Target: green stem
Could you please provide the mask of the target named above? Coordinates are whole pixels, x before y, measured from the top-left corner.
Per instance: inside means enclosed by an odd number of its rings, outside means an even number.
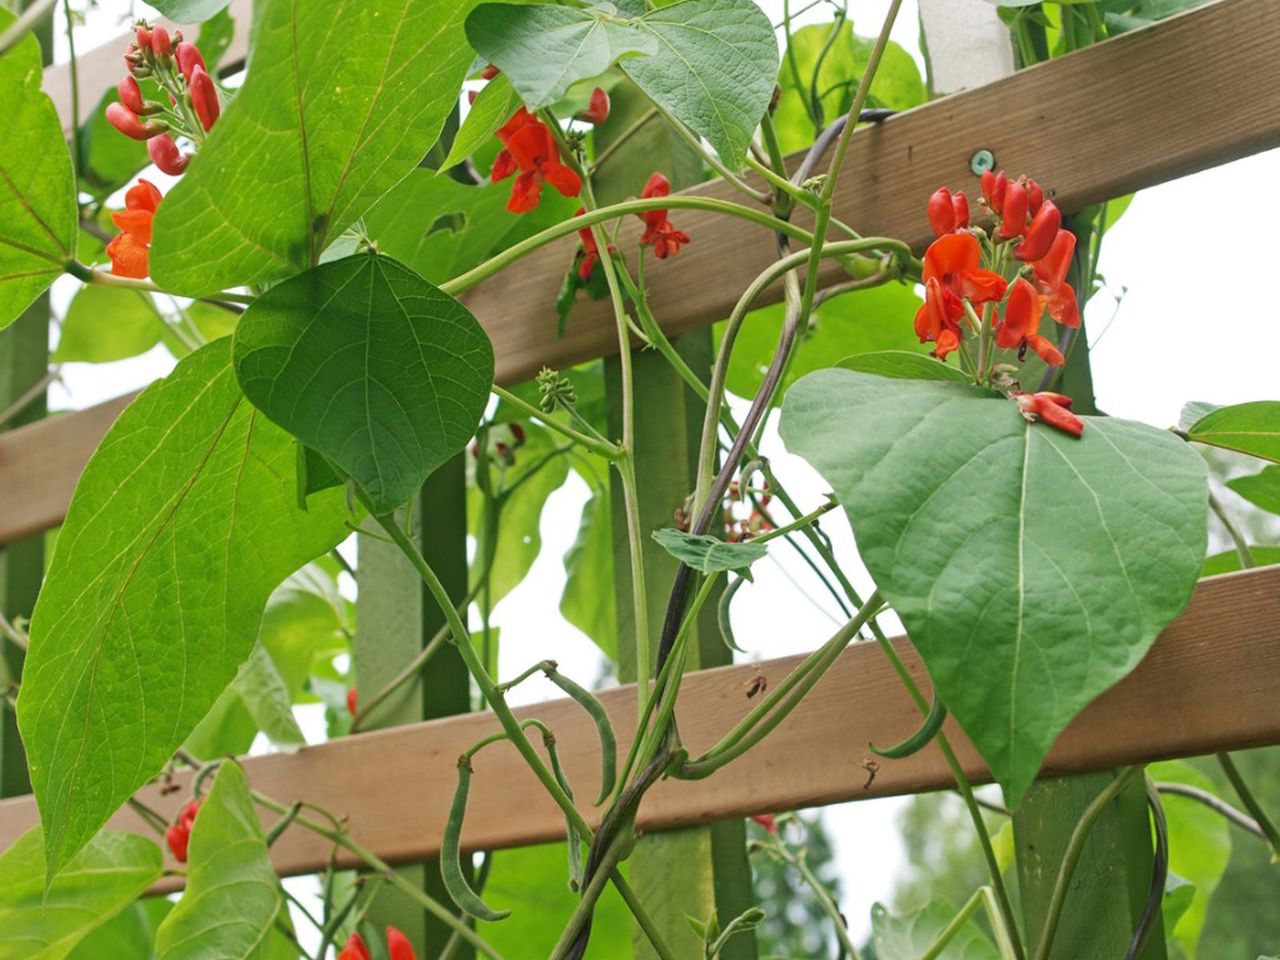
[[[1217,759],[1244,806],[1253,817],[1271,845],[1273,853],[1272,862],[1280,862],[1280,832],[1257,799],[1240,772],[1233,758],[1228,752],[1217,753]]]
[[[837,904],[827,889],[813,873],[803,856],[789,857],[806,883],[814,892],[822,909],[827,915],[831,922],[844,955],[851,960],[862,960],[862,956],[850,938],[846,922]]]
[[[1214,494],[1210,493],[1209,498],[1210,508],[1222,523],[1231,539],[1236,552],[1244,569],[1250,569],[1256,566],[1256,561],[1245,536],[1226,511],[1221,502]]]
[[[561,960],[566,957],[574,945],[579,933],[591,917],[604,887],[632,841],[630,837],[619,835],[608,847],[597,870],[583,892],[582,897],[550,954],[550,960]]]
[[[983,903],[983,890],[988,888],[981,888],[976,890],[938,935],[931,946],[920,956],[918,960],[936,960],[954,937],[964,926]]]
[[[63,264],[65,271],[86,283],[151,292],[168,292],[150,281],[117,276],[92,269],[76,260],[72,259]],[[256,300],[253,296],[229,291],[221,291],[217,293],[195,298],[204,301],[229,302],[250,305]]]
[[[660,105],[656,105],[659,112],[678,136],[682,139],[722,178],[730,185],[749,198],[763,204],[769,204],[773,200],[771,195],[753,188],[726,166],[715,154],[704,147],[699,137],[690,132],[681,121]]]
[[[72,143],[72,154],[74,161],[74,168],[78,171],[83,161],[81,128],[80,123],[80,100],[78,64],[74,38],[74,20],[70,0],[64,0],[65,28],[69,53],[69,65]]]
[[[537,407],[515,394],[494,383],[491,391],[505,402],[512,405],[552,430],[609,460],[616,460],[622,454],[618,446],[603,440],[591,437],[550,416]]]
[[[1035,960],[1048,960],[1056,932],[1075,870],[1092,827],[1105,808],[1143,770],[1139,765],[1126,769],[1107,785],[1087,807],[1073,830],[1061,863],[1045,920],[1042,935],[1034,956]]]
[[[607,158],[658,115],[658,108],[655,106],[646,111],[639,117],[616,138],[612,141],[593,158],[590,168],[592,176],[597,171]]]
[[[34,30],[42,19],[51,13],[56,4],[57,0],[37,0],[22,11],[4,32],[0,36],[0,55],[4,54],[24,38],[26,34]],[[73,119],[73,124],[78,124],[79,119],[77,115]]]

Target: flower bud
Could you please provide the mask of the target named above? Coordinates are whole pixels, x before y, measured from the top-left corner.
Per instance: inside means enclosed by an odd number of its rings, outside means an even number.
[[[117,86],[117,92],[121,103],[135,115],[144,113],[146,108],[140,87],[133,76],[127,75],[120,80]]]
[[[389,960],[417,960],[415,952],[409,940],[400,930],[392,926],[388,926],[386,930],[386,941]]]
[[[162,26],[157,25],[153,30],[151,36],[151,47],[154,54],[158,57],[168,57],[172,52],[172,42],[168,31]]]
[[[162,120],[154,120],[143,123],[134,113],[121,103],[111,103],[106,107],[105,116],[109,123],[119,131],[132,139],[143,141],[166,131],[167,127]]]
[[[481,73],[481,78],[486,81],[494,79],[500,72],[499,68],[492,64],[488,64]]]
[[[602,87],[595,87],[591,95],[588,108],[579,114],[579,118],[596,125],[603,124],[608,118],[610,110],[610,99],[608,94]]]
[[[1034,216],[1040,209],[1044,201],[1044,193],[1042,187],[1033,178],[1027,178],[1026,185],[1028,196],[1028,208],[1030,215]]]
[[[1061,222],[1061,213],[1052,201],[1045,201],[1033,217],[1023,242],[1014,247],[1014,257],[1024,262],[1038,261],[1047,255],[1057,236]]]
[[[1027,190],[1021,182],[1013,181],[1007,183],[1001,208],[1002,224],[996,231],[996,236],[1002,240],[1009,240],[1023,234],[1026,229],[1028,199]]]
[[[354,686],[347,689],[345,701],[348,712],[353,718],[358,714],[358,695],[357,690]]]
[[[167,132],[148,139],[147,146],[149,157],[156,167],[168,175],[175,176],[181,175],[185,170],[189,162],[190,157],[181,153],[173,139]]]
[[[191,75],[195,66],[206,67],[199,49],[193,44],[185,41],[180,43],[175,47],[174,54],[179,70],[187,81],[191,83]]]
[[[136,42],[140,50],[145,51],[151,50],[153,37],[152,33],[143,22],[138,24],[135,29],[135,34]]]
[[[358,932],[352,932],[342,950],[338,953],[337,960],[371,960],[371,955],[366,944]]]
[[[192,105],[205,131],[208,132],[220,115],[220,106],[216,89],[211,78],[202,65],[196,63],[193,67],[189,81],[189,94]]]
[[[967,197],[963,191],[957,191],[952,197],[953,208],[955,221],[953,230],[961,230],[969,227],[970,212]]]
[[[931,195],[927,205],[927,212],[930,225],[935,235],[940,237],[952,232],[955,227],[955,208],[951,193],[945,188],[940,188]]]

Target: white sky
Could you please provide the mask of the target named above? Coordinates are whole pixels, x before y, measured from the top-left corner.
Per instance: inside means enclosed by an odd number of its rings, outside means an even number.
[[[1275,224],[1280,222],[1280,193],[1263,187],[1280,179],[1280,153],[1270,152],[1141,192],[1104,242],[1101,270],[1110,287],[1091,301],[1087,316],[1095,346],[1092,356],[1098,403],[1110,413],[1164,426],[1175,424],[1182,403],[1194,399],[1225,403],[1274,398],[1277,384],[1272,339],[1280,328],[1280,299],[1264,294],[1266,279],[1275,268]],[[527,578],[495,609],[494,622],[502,630],[501,665],[504,676],[549,656],[585,683],[598,676],[599,656],[594,645],[559,616],[558,603],[563,581],[562,557],[574,539],[586,487],[575,476],[550,498],[542,518],[543,551]],[[754,657],[769,658],[810,650],[832,631],[835,615],[812,574],[782,548],[758,568],[756,583],[741,593],[733,608],[737,639]],[[843,909],[858,939],[867,936],[871,903],[888,897],[906,861],[895,819],[905,800],[895,798],[829,807],[825,813],[843,870]],[[161,347],[142,357],[105,365],[68,364],[51,397],[58,408],[82,408],[138,387],[167,372],[173,362]],[[803,507],[819,503],[826,488],[804,463],[785,454],[773,433],[764,448]],[[124,0],[101,0],[76,41],[83,50],[116,36]],[[887,7],[887,0],[851,0],[850,13],[858,33],[874,34]],[[918,33],[914,0],[906,1],[893,35],[906,48],[914,50]],[[844,557],[852,556],[852,539],[843,517],[832,513],[823,524]],[[554,688],[532,684],[519,688],[522,701],[555,697]],[[781,0],[760,0],[775,21],[781,16]],[[815,8],[800,21],[829,20],[829,8]],[[64,303],[75,282],[61,284],[54,301]],[[1127,290],[1117,313],[1112,294]],[[1230,219],[1214,220],[1215,212],[1227,213]]]

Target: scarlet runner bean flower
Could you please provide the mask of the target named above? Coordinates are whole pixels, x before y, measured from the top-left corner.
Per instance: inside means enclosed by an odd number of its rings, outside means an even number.
[[[144,278],[149,274],[148,253],[152,235],[152,222],[162,196],[159,190],[147,180],[142,179],[126,193],[126,210],[111,213],[113,221],[122,232],[107,245],[106,251],[112,263],[111,274],[138,279]]]
[[[165,132],[167,128],[165,122],[158,120],[151,120],[144,122],[131,110],[122,103],[113,102],[106,107],[105,116],[109,123],[120,132],[134,140],[144,141]]]
[[[998,347],[1006,349],[1018,349],[1020,360],[1027,347],[1031,348],[1049,365],[1061,365],[1064,361],[1063,356],[1052,342],[1038,334],[1039,323],[1044,311],[1044,302],[1034,286],[1024,278],[1020,277],[1013,282],[1005,309],[1003,323],[996,314],[995,325],[995,342]]]
[[[347,709],[349,714],[354,717],[358,711],[358,695],[356,687],[352,687],[347,690],[345,700]]]
[[[178,821],[167,829],[165,839],[175,860],[181,863],[186,863],[188,859],[188,849],[191,831],[200,807],[200,801],[194,800],[187,803],[180,812]]]
[[[928,218],[935,236],[941,237],[946,234],[963,230],[969,226],[969,209],[967,197],[963,192],[957,191],[954,195],[945,188],[940,188],[930,198],[928,205]]]
[[[921,342],[935,342],[934,356],[943,359],[959,346],[962,338],[961,322],[965,316],[963,300],[975,305],[1001,300],[1008,285],[1002,276],[981,268],[981,247],[976,237],[967,232],[943,233],[927,250],[924,257],[922,275],[926,290],[925,302],[918,311],[915,320],[915,330]]]
[[[184,105],[189,105],[204,132],[208,132],[220,114],[220,103],[216,85],[205,69],[202,56],[194,45],[183,40],[179,30],[171,36],[162,26],[152,28],[142,21],[135,28],[135,40],[124,57],[129,74],[121,79],[117,87],[120,102],[107,105],[106,118],[117,130],[134,139],[149,140],[174,131],[199,141],[201,130],[192,125]],[[188,159],[169,147],[172,137],[148,147],[152,160],[168,174],[182,173]],[[147,102],[137,80],[147,78],[154,80],[174,110],[168,111],[162,102]],[[153,115],[166,114],[164,119]]]
[[[641,245],[652,245],[656,256],[661,259],[677,254],[682,245],[690,243],[691,239],[686,232],[675,229],[669,220],[667,209],[647,210],[639,215],[645,222],[646,228],[641,238]],[[670,193],[670,184],[667,178],[659,172],[655,172],[649,179],[642,193],[642,198],[667,197]]]
[[[776,834],[778,830],[775,817],[769,814],[763,814],[761,815],[754,815],[750,818],[770,834]]]
[[[220,105],[215,85],[203,66],[194,64],[189,80],[189,95],[192,106],[196,113],[205,132],[210,130],[220,114]]]
[[[600,253],[592,230],[589,226],[578,229],[578,233],[583,249],[583,255],[578,265],[578,275],[584,281],[589,280],[596,264],[600,259]],[[575,216],[582,216],[585,212],[585,208],[580,208],[576,211]],[[613,253],[614,248],[611,243],[608,248],[609,252]]]
[[[602,87],[595,87],[591,95],[588,108],[578,114],[579,118],[587,122],[597,125],[602,124],[607,120],[610,110],[610,99],[608,94]]]
[[[497,156],[491,174],[491,182],[499,182],[519,171],[506,209],[514,213],[527,212],[537,207],[543,183],[549,183],[565,196],[576,197],[581,191],[581,180],[577,173],[561,162],[558,144],[549,128],[523,106],[496,134],[504,148]]]
[[[1038,290],[1047,300],[1050,315],[1059,323],[1072,328],[1080,327],[1080,316],[1075,291],[1066,281],[1071,264],[1076,242],[1075,235],[1066,230],[1059,230],[1047,254],[1032,264]]]
[[[386,932],[387,954],[390,960],[417,960],[415,951],[407,937],[398,929],[388,925]],[[373,960],[365,942],[359,933],[353,931],[342,951],[337,955],[337,960]]]
[[[1071,398],[1061,394],[1046,391],[1033,394],[1014,394],[1011,398],[1016,402],[1023,417],[1032,422],[1038,419],[1062,431],[1077,437],[1083,436],[1084,422],[1069,410],[1072,402]]]
[[[349,937],[344,947],[337,955],[337,960],[372,960],[371,955],[363,939],[358,932],[353,932]]]
[[[151,138],[147,142],[148,153],[151,160],[161,172],[174,176],[181,175],[185,170],[189,162],[190,157],[181,153],[171,135],[164,133]]]

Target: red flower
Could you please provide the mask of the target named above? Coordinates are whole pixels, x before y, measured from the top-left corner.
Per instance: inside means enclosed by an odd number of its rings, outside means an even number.
[[[579,118],[587,122],[597,125],[602,124],[607,120],[610,110],[610,99],[608,94],[602,87],[595,87],[591,95],[588,108],[578,114]]]
[[[110,124],[120,132],[135,140],[143,141],[166,131],[166,126],[162,121],[156,120],[144,122],[124,103],[114,102],[107,105],[105,115]]]
[[[180,813],[177,823],[169,827],[166,832],[166,841],[175,859],[181,863],[186,863],[188,858],[188,848],[191,832],[201,803],[194,799],[185,805]]]
[[[1045,256],[1032,262],[1037,288],[1042,295],[1048,298],[1049,313],[1055,321],[1066,326],[1076,328],[1080,326],[1080,317],[1075,291],[1066,280],[1072,261],[1076,240],[1075,235],[1066,230],[1059,230]]]
[[[365,943],[359,933],[353,931],[344,947],[338,954],[336,960],[372,960],[371,955]]]
[[[578,196],[581,190],[581,181],[578,174],[560,162],[559,148],[549,128],[522,106],[509,122],[499,129],[497,134],[504,147],[495,161],[491,176],[493,183],[502,180],[520,170],[506,208],[513,213],[527,212],[537,207],[543,183],[549,183],[565,196]]]
[[[921,343],[935,342],[936,347],[932,354],[943,361],[951,351],[959,347],[961,340],[961,321],[965,316],[962,302],[952,291],[943,288],[936,276],[926,281],[926,301],[919,309],[915,318],[915,331]]]
[[[145,102],[139,85],[134,77],[126,74],[118,83],[117,90],[120,102],[131,112],[136,115],[142,113],[145,109]]]
[[[220,115],[220,105],[215,85],[202,64],[194,64],[188,79],[189,85],[188,96],[204,130],[208,132]]]
[[[417,960],[416,954],[407,937],[399,929],[389,925],[386,930],[386,938],[389,960]]]
[[[347,709],[350,715],[354,717],[358,711],[358,695],[356,687],[352,687],[347,690],[345,699]]]
[[[191,76],[196,65],[205,68],[205,63],[200,52],[196,46],[189,42],[181,42],[175,47],[174,55],[179,71],[190,84]]]
[[[126,210],[112,213],[112,219],[122,232],[107,245],[106,251],[112,262],[111,273],[120,276],[142,279],[149,275],[148,252],[151,239],[153,218],[162,196],[157,188],[148,181],[142,179],[126,193]]]
[[[1005,310],[1005,315],[1002,323],[996,317],[995,328],[995,342],[998,347],[1006,349],[1018,348],[1020,357],[1029,345],[1046,363],[1056,366],[1064,362],[1063,356],[1052,342],[1038,334],[1039,323],[1044,310],[1044,301],[1030,282],[1020,277],[1014,281]]]
[[[967,299],[974,304],[1002,300],[1007,286],[1006,281],[997,274],[980,268],[981,250],[978,240],[970,233],[952,233],[940,237],[931,244],[924,256],[922,277],[926,284],[931,279],[937,279],[943,289],[952,292],[957,298]]]
[[[584,252],[578,267],[578,273],[582,280],[589,280],[595,265],[600,260],[600,253],[592,230],[589,226],[577,230]],[[585,208],[579,208],[574,215],[579,217],[585,212]]]
[[[151,138],[147,142],[148,153],[151,160],[161,172],[174,176],[181,175],[185,170],[189,162],[190,157],[181,153],[172,137],[167,132]]]
[[[161,57],[168,56],[172,51],[172,44],[170,36],[168,32],[163,26],[157,25],[151,32],[151,46],[154,53],[157,57]]]
[[[988,170],[982,174],[980,183],[983,196],[990,210],[994,213],[999,213],[1002,208],[1008,183],[1007,177],[1003,171],[995,174]]]
[[[777,825],[774,816],[769,814],[764,814],[760,815],[754,815],[750,818],[764,829],[768,833],[772,835],[777,833]]]
[[[691,242],[689,235],[683,231],[675,229],[668,219],[668,211],[664,209],[653,209],[639,214],[646,224],[646,228],[641,238],[642,245],[653,245],[657,258],[662,259],[677,254],[681,245]],[[655,172],[649,179],[642,193],[642,198],[667,197],[670,192],[670,184],[667,178],[659,172]]]
[[[1024,241],[1013,248],[1013,253],[1016,258],[1024,262],[1039,260],[1047,255],[1060,229],[1061,215],[1055,204],[1050,201],[1042,204],[1033,216]]]
[[[963,192],[952,194],[945,188],[940,188],[931,196],[927,206],[928,217],[935,236],[940,237],[949,233],[965,229],[969,223],[969,208],[967,198]]]
[[[1056,428],[1077,437],[1083,436],[1084,422],[1068,410],[1072,402],[1071,397],[1051,392],[1040,392],[1033,394],[1016,394],[1012,397],[1018,405],[1022,416],[1030,422],[1034,422],[1039,419]]]
[[[1006,241],[1022,235],[1026,231],[1029,199],[1025,185],[1020,181],[1010,181],[1005,190],[1001,207],[1002,223],[995,231],[995,235],[998,239]]]

